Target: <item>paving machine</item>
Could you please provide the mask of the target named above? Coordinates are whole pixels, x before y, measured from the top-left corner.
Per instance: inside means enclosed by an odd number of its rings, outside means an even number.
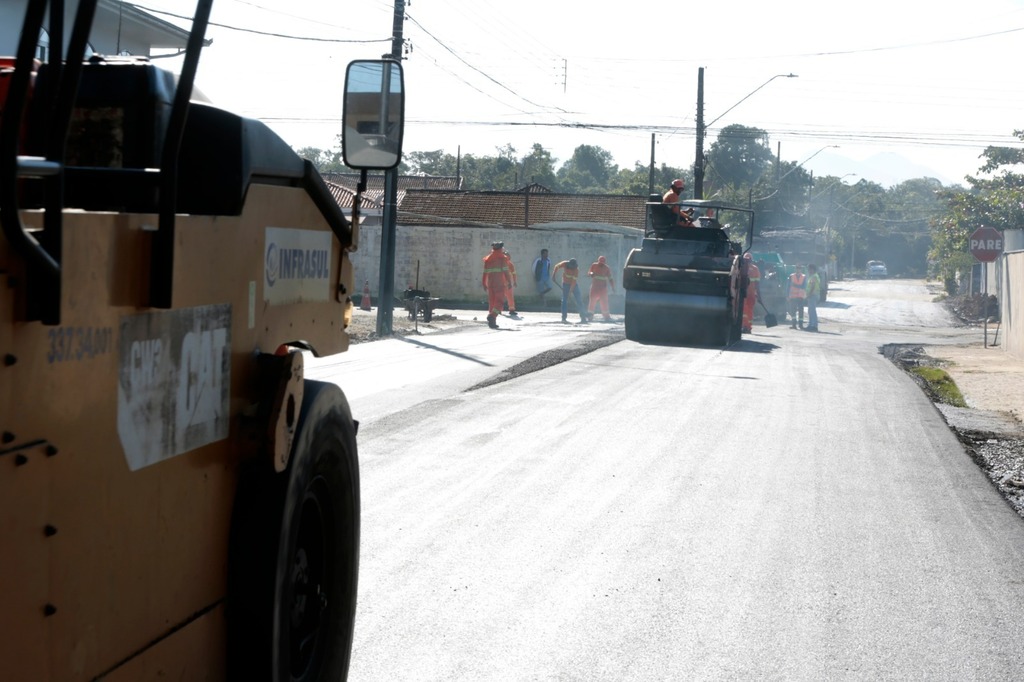
[[[751,245],[754,226],[753,210],[739,208],[710,200],[693,200],[679,202],[680,209],[692,213],[695,227],[678,227],[671,206],[662,203],[658,195],[652,195],[646,205],[647,215],[645,234],[640,248],[634,248],[627,257],[623,274],[623,287],[625,291],[625,332],[628,339],[644,342],[691,345],[727,346],[740,339],[742,328],[742,308],[748,285],[747,260],[741,256]]]
[[[212,1],[198,1],[180,75],[162,70],[146,59],[86,56],[98,1],[84,0],[66,6],[58,0],[25,0],[20,40],[0,72],[0,555],[0,680],[341,680],[347,676],[356,610],[360,507],[356,425],[340,386],[304,379],[301,348],[322,355],[345,351],[354,287],[349,252],[357,246],[356,220],[348,221],[315,169],[263,124],[190,98]],[[350,64],[345,85],[345,150],[351,167],[364,169],[396,167],[400,159],[403,99],[400,65],[387,59]]]

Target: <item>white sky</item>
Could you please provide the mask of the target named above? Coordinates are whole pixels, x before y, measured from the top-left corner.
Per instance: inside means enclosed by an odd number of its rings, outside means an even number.
[[[652,133],[656,133],[656,162],[686,168],[694,162],[698,67],[705,67],[705,122],[709,124],[777,74],[796,73],[798,78],[776,78],[719,119],[710,129],[706,149],[724,125],[739,124],[768,130],[773,151],[819,174],[845,175],[861,168],[856,163],[882,153],[897,154],[951,183],[977,172],[980,152],[989,144],[1019,146],[1011,132],[1024,127],[1024,0],[823,2],[810,0],[677,2],[590,3],[526,0],[414,0],[407,6],[404,36],[412,51],[404,62],[407,96],[405,150],[489,155],[510,143],[521,157],[539,142],[562,163],[580,143],[609,149],[619,166],[650,162]],[[266,121],[292,146],[334,147],[339,129],[345,64],[354,58],[376,58],[391,50],[394,0],[215,0],[211,22],[253,30],[340,42],[290,40],[210,26],[197,84],[212,100],[225,108]],[[194,4],[180,0],[136,0],[140,6],[189,15]]]

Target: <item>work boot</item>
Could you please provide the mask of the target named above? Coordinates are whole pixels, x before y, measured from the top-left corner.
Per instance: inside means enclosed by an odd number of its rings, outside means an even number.
[[[568,323],[566,315],[562,315],[561,320],[561,321],[563,324],[567,324]]]
[[[496,316],[492,314],[487,317],[488,326],[493,329],[498,329],[498,326],[496,322]]]

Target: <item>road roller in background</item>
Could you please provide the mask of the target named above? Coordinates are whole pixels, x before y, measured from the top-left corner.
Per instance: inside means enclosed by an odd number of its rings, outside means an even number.
[[[679,208],[692,215],[693,227],[678,227],[671,206],[662,203],[660,197],[652,194],[646,205],[647,215],[645,234],[640,247],[632,249],[627,257],[623,272],[623,288],[625,292],[625,334],[628,339],[646,343],[675,345],[728,346],[740,339],[742,330],[742,310],[749,280],[746,260],[741,257],[751,247],[754,227],[754,211],[709,200],[680,201]]]

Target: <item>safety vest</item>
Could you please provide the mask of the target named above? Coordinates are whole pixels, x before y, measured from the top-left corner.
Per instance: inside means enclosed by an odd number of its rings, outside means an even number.
[[[799,273],[792,273],[789,278],[790,287],[789,290],[789,298],[800,299],[806,298],[806,275]]]
[[[593,288],[600,290],[606,288],[612,281],[610,266],[596,262],[591,266],[589,273],[593,280],[592,284]]]
[[[509,280],[509,275],[508,262],[503,252],[499,250],[494,250],[483,259],[483,285],[490,289],[505,289]]]
[[[555,265],[553,276],[553,278],[559,269],[563,269],[562,280],[562,284],[570,284],[570,291],[576,285],[579,271],[578,266],[575,268],[570,268],[568,264],[569,261],[563,261]]]
[[[755,286],[759,283],[761,276],[760,270],[752,263],[748,263],[748,271],[749,287],[750,291],[753,291]]]
[[[806,293],[808,297],[813,296],[820,297],[820,279],[819,274],[815,273],[809,276],[806,285]]]

